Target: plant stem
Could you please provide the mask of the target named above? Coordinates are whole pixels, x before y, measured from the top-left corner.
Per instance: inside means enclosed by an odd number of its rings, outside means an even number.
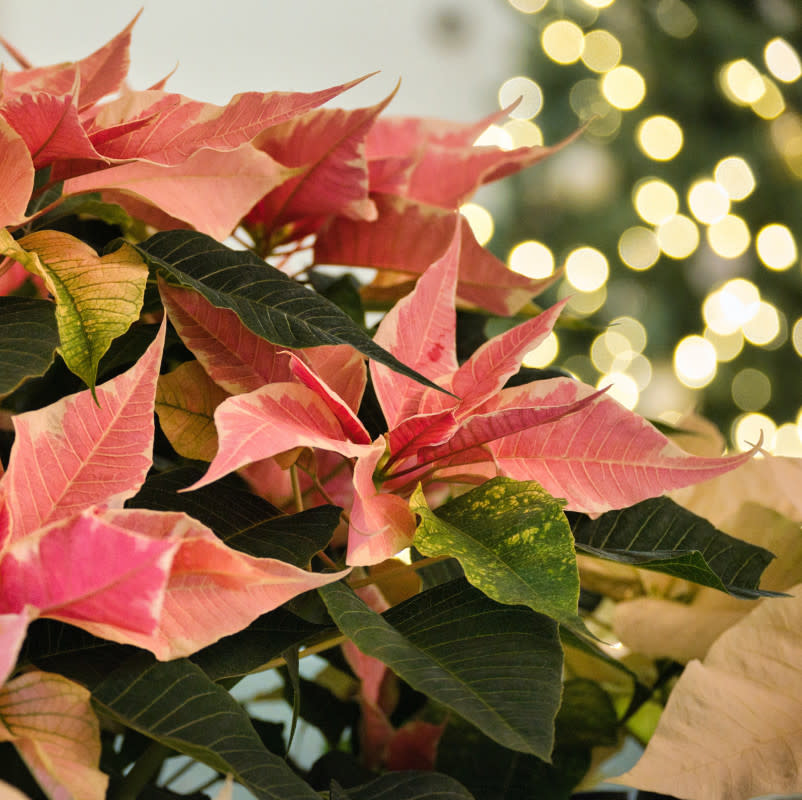
[[[292,464],[289,469],[291,483],[296,510],[300,514],[304,509],[303,499],[298,474],[298,469],[296,464]]]
[[[437,563],[453,557],[449,555],[441,555],[439,556],[424,558],[407,565],[401,566],[354,582],[350,584],[352,589],[357,589],[369,585],[375,584],[399,574],[404,574],[411,571],[416,571],[432,564]]]
[[[143,789],[158,773],[167,757],[171,755],[176,751],[156,741],[152,741],[135,763],[118,790],[113,796],[112,800],[135,800],[140,796]]]

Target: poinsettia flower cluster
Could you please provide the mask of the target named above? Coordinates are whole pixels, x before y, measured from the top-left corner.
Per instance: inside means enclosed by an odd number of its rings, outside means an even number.
[[[190,489],[206,485],[239,468],[300,447],[338,454],[336,461],[324,456],[315,472],[318,486],[345,505],[349,516],[347,561],[352,565],[369,565],[385,560],[411,544],[417,524],[406,500],[417,484],[434,489],[445,484],[480,483],[496,475],[537,481],[556,497],[565,498],[568,509],[592,513],[628,506],[644,499],[721,474],[750,458],[748,453],[722,458],[705,458],[686,454],[643,419],[601,392],[570,378],[558,378],[505,388],[506,381],[518,371],[524,355],[549,335],[561,309],[562,303],[487,342],[460,366],[455,349],[456,312],[454,307],[460,252],[459,231],[447,252],[424,273],[414,290],[383,318],[375,338],[395,356],[447,390],[439,392],[372,362],[370,367],[374,388],[389,429],[373,441],[355,412],[359,395],[346,400],[308,363],[289,353],[287,367],[294,380],[277,380],[224,400],[213,415],[220,445],[205,476]],[[251,475],[267,492],[275,479],[275,462],[265,476]],[[340,370],[338,380],[350,386],[365,384]],[[186,339],[190,347],[203,357],[197,340]]]

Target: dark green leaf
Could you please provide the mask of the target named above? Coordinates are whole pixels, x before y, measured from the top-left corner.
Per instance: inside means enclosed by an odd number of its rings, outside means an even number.
[[[37,213],[38,211],[55,202],[61,197],[63,189],[63,181],[57,182],[49,188],[45,189],[51,178],[52,170],[52,166],[49,165],[35,172],[31,198],[26,209],[25,215],[29,217]]]
[[[20,663],[29,663],[44,671],[57,672],[91,690],[104,679],[124,661],[140,651],[134,647],[111,642],[94,636],[83,630],[59,621],[41,619],[35,621],[29,626],[23,650],[20,657]]]
[[[191,660],[196,664],[214,681],[235,679],[260,670],[269,662],[278,657],[289,647],[296,647],[329,629],[334,636],[336,629],[308,622],[280,607],[256,620],[243,630],[226,637],[192,655]]]
[[[637,684],[638,679],[635,673],[633,672],[620,661],[612,657],[593,642],[577,635],[567,628],[561,626],[560,631],[560,636],[562,643],[565,647],[572,647],[585,653],[601,660],[607,665],[623,672],[633,679]]]
[[[300,712],[301,696],[301,690],[299,668],[299,657],[297,648],[292,646],[281,652],[286,666],[285,673],[289,679],[288,683],[285,683],[285,690],[289,689],[291,696],[291,700],[290,705],[292,709],[292,715],[291,726],[288,738],[287,751],[291,748],[295,733]]]
[[[433,772],[406,771],[385,774],[366,784],[346,790],[338,789],[340,796],[346,800],[424,800],[473,800],[473,796],[460,784],[449,776]],[[337,796],[333,791],[329,797],[334,800]]]
[[[284,514],[267,501],[251,493],[237,476],[227,476],[221,480],[195,491],[183,493],[178,492],[200,478],[205,470],[188,466],[174,469],[149,477],[138,494],[128,502],[129,506],[169,511],[183,511],[211,528],[227,545],[257,557],[278,559],[300,567],[307,566],[312,556],[328,544],[339,522],[341,509],[334,506],[318,506],[293,515]]]
[[[320,730],[330,747],[335,748],[339,745],[344,729],[357,723],[359,708],[355,701],[341,700],[326,688],[311,680],[300,678],[298,690],[296,694],[299,698],[299,714],[302,719]],[[290,704],[289,688],[285,683],[285,698]]]
[[[555,748],[550,764],[531,755],[516,752],[502,747],[462,720],[454,720],[448,726],[439,744],[436,768],[456,778],[480,800],[568,800],[590,766],[591,758],[589,748]]]
[[[665,497],[644,501],[626,509],[608,512],[593,520],[583,515],[569,515],[578,550],[596,556],[664,573],[723,591],[742,598],[751,598],[774,594],[758,590],[761,575],[774,556],[763,548],[741,541],[722,532],[708,522]]]
[[[400,362],[380,346],[344,312],[328,299],[310,291],[250,252],[233,250],[204,234],[191,231],[170,231],[156,234],[139,246],[140,252],[170,283],[194,290],[215,306],[233,310],[248,329],[270,342],[287,347],[302,348],[321,345],[348,344],[374,360],[425,385],[440,389],[435,384]]]
[[[59,338],[55,315],[55,303],[42,299],[13,297],[0,297],[0,395],[8,394],[29,378],[43,375],[53,361]]]
[[[284,760],[267,750],[241,706],[221,687],[216,684],[197,666],[185,658],[163,663],[155,661],[150,655],[143,653],[129,660],[93,690],[93,700],[102,711],[124,724],[147,735],[162,744],[202,762],[224,774],[230,774],[259,798],[274,800],[318,800],[316,793],[290,769]]]
[[[572,535],[562,505],[535,482],[523,482],[499,476],[431,511],[421,490],[414,491],[409,506],[421,519],[414,538],[414,546],[426,556],[450,555],[458,559],[471,583],[497,602],[526,605],[536,612],[548,615],[563,624],[584,631],[584,625],[578,615],[579,579]]]
[[[556,740],[559,747],[596,746],[611,746],[617,744],[618,734],[618,721],[615,709],[609,696],[596,682],[585,679],[574,679],[564,682],[562,703],[555,724]]]
[[[353,275],[347,274],[334,278],[312,270],[309,276],[312,285],[318,293],[330,300],[342,310],[357,324],[364,328],[364,312],[359,291],[359,285]]]
[[[344,583],[331,584],[318,590],[336,623],[361,651],[382,661],[411,686],[459,713],[501,744],[548,759],[552,748],[554,718],[560,704],[562,657],[556,622],[526,608],[495,603],[462,579],[430,589],[391,609],[382,616],[372,611]]]

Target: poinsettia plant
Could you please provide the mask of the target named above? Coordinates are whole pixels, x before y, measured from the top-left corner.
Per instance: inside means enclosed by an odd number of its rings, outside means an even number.
[[[0,109],[0,367],[3,427],[0,506],[0,797],[180,797],[174,777],[180,763],[196,760],[260,798],[568,797],[593,769],[599,748],[618,748],[683,658],[674,650],[645,652],[635,664],[610,654],[614,633],[598,609],[602,597],[632,600],[653,574],[744,604],[793,586],[792,568],[767,588],[760,579],[772,556],[755,537],[734,538],[663,495],[735,472],[755,454],[690,453],[607,395],[570,377],[520,372],[522,359],[558,325],[564,303],[539,312],[530,301],[552,282],[518,276],[479,244],[458,208],[480,186],[535,164],[555,148],[500,149],[472,144],[505,110],[472,124],[382,116],[391,96],[368,108],[346,110],[325,106],[354,83],[316,92],[245,92],[221,107],[168,92],[163,81],[142,92],[125,84],[132,23],[106,46],[77,62],[34,68],[8,44],[17,66],[4,68]],[[293,713],[321,730],[328,744],[310,767],[302,767],[279,729],[255,716],[229,692],[243,677],[269,670],[280,673]],[[336,279],[318,268],[328,265],[372,267],[377,275],[363,286],[348,272]],[[522,317],[494,338],[480,334],[489,317]],[[467,354],[458,309],[480,345]],[[299,666],[310,653],[326,660],[315,676]],[[366,308],[387,311],[374,332],[365,325]],[[626,642],[626,620],[638,611],[622,602],[618,629]],[[649,752],[634,784],[648,786]]]

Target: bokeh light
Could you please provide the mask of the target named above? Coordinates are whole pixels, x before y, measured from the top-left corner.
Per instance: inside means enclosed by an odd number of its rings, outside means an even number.
[[[556,334],[552,331],[548,335],[537,347],[527,352],[522,361],[523,366],[533,368],[543,368],[553,363],[559,352],[559,343]]]
[[[781,321],[777,308],[768,302],[761,299],[756,314],[742,326],[745,337],[751,343],[757,345],[769,345],[781,334]]]
[[[725,334],[718,333],[708,327],[704,332],[704,338],[711,342],[716,352],[716,358],[718,362],[728,362],[733,360],[739,356],[742,352],[745,340],[742,330],[739,328],[731,333]]]
[[[652,224],[661,224],[676,215],[679,205],[679,199],[675,190],[665,181],[655,178],[650,178],[642,181],[637,184],[633,193],[633,203],[636,211],[643,220]]]
[[[730,335],[741,329],[757,315],[760,309],[760,294],[758,288],[750,281],[738,278],[730,280],[719,289],[706,297],[702,306],[702,314],[706,324],[714,332],[721,335]]]
[[[682,0],[660,0],[656,9],[656,20],[665,33],[675,38],[683,39],[691,35],[697,28],[698,20],[692,9]]]
[[[502,127],[503,131],[510,137],[514,148],[524,147],[541,146],[544,144],[543,134],[539,127],[534,123],[529,120],[515,119],[509,119]]]
[[[764,57],[768,70],[779,80],[790,83],[798,80],[802,74],[802,64],[796,50],[784,39],[779,36],[768,42],[764,50]]]
[[[763,77],[764,90],[759,99],[750,104],[753,111],[761,118],[767,120],[773,120],[782,114],[785,110],[786,106],[782,93],[776,84],[770,78]]]
[[[520,243],[511,250],[508,256],[507,263],[512,270],[528,277],[538,279],[547,277],[554,273],[555,260],[551,250],[547,246],[540,242],[529,240]]]
[[[483,246],[489,242],[493,235],[494,231],[494,221],[492,216],[489,211],[482,206],[474,203],[465,203],[460,208],[460,212],[467,221],[478,243]]]
[[[635,108],[643,101],[646,91],[646,84],[641,74],[633,68],[628,66],[617,66],[603,75],[601,86],[602,93],[611,105],[621,110],[631,110]]]
[[[620,372],[611,372],[601,376],[596,385],[598,389],[609,387],[606,394],[614,399],[622,405],[629,409],[634,409],[638,402],[640,391],[636,382],[630,375]]]
[[[748,451],[762,439],[762,447],[769,451],[773,450],[776,443],[777,426],[772,419],[761,413],[751,412],[741,415],[733,422],[731,437],[736,447],[741,451]]]
[[[778,427],[775,436],[775,444],[772,452],[776,455],[790,457],[802,457],[802,443],[798,426],[793,423],[784,423]]]
[[[791,341],[794,349],[798,356],[802,357],[802,317],[797,319],[792,330]]]
[[[517,10],[526,14],[533,14],[542,10],[547,4],[549,0],[509,0],[510,5]]]
[[[797,247],[792,233],[785,225],[774,223],[765,226],[759,231],[756,240],[756,248],[758,256],[763,264],[771,270],[780,271],[790,268],[797,260]]]
[[[499,89],[498,94],[498,101],[501,108],[506,108],[517,100],[521,100],[517,106],[509,112],[509,117],[526,120],[534,117],[540,112],[543,102],[543,94],[539,85],[530,78],[523,76],[515,76],[505,81]]]
[[[472,144],[477,147],[486,146],[498,147],[503,150],[511,150],[515,146],[511,136],[503,127],[493,124],[488,127]]]
[[[755,188],[756,183],[754,175],[748,163],[742,158],[738,156],[730,156],[719,161],[714,170],[714,179],[722,188],[731,200],[738,201],[742,200],[749,196]]]
[[[606,257],[598,250],[592,247],[583,246],[572,251],[568,256],[565,263],[565,270],[566,278],[574,288],[582,292],[593,292],[602,287],[609,277],[609,265]]]
[[[771,382],[763,371],[749,367],[739,371],[732,380],[731,387],[731,392],[733,400],[738,407],[745,411],[759,411],[769,403],[772,391]]]
[[[717,182],[707,179],[694,182],[688,192],[687,201],[691,212],[698,221],[707,224],[711,224],[723,219],[729,210],[730,200],[726,192]]]
[[[719,75],[719,83],[725,95],[734,103],[738,105],[749,105],[759,101],[765,90],[765,83],[757,68],[746,59],[742,58],[725,64],[721,69]]]
[[[598,73],[608,72],[618,65],[622,56],[622,48],[618,39],[611,32],[601,29],[596,29],[585,34],[583,50],[581,57],[582,62],[591,70]]]
[[[668,161],[675,157],[681,150],[683,143],[683,133],[681,127],[675,120],[663,115],[656,115],[643,120],[639,125],[636,131],[636,140],[639,147],[649,158],[658,161]]]
[[[618,252],[622,262],[631,269],[637,271],[642,271],[650,268],[658,261],[660,254],[660,249],[655,233],[651,230],[642,226],[632,226],[622,233],[618,242]]]
[[[563,19],[551,23],[544,28],[541,37],[541,45],[544,52],[550,59],[559,64],[572,64],[579,60],[584,48],[584,35],[582,29],[576,24],[568,20]]]
[[[709,226],[706,232],[708,243],[715,253],[724,258],[733,259],[742,255],[749,246],[751,239],[749,230],[745,221],[738,215],[728,214],[721,219]]]
[[[676,214],[659,225],[656,230],[657,241],[663,253],[673,259],[683,259],[689,257],[697,248],[700,240],[698,227],[690,218],[682,214]]]
[[[701,336],[691,335],[683,338],[677,345],[674,352],[673,364],[676,375],[681,383],[690,388],[702,388],[711,382],[715,376],[717,368],[717,361],[715,349],[711,343]]]
[[[567,281],[563,281],[558,290],[558,299],[570,298],[566,306],[566,310],[580,317],[588,316],[598,311],[605,303],[607,299],[607,288],[605,284],[593,292],[579,292]]]

